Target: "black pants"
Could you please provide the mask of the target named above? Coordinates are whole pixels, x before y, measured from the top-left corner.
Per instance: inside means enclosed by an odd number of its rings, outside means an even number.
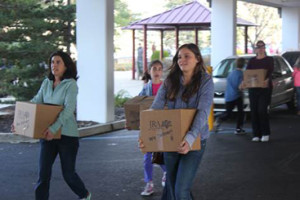
[[[232,111],[235,107],[236,106],[237,106],[238,112],[236,128],[239,129],[243,127],[244,119],[243,101],[243,97],[239,97],[239,98],[233,101],[227,102],[226,103],[226,112],[223,113],[220,117],[221,120],[224,121],[225,121],[231,117]]]
[[[79,144],[78,137],[70,137],[62,135],[61,140],[54,140],[50,141],[42,140],[40,142],[41,146],[39,166],[39,179],[36,186],[35,190],[35,194],[36,200],[47,200],[49,197],[49,191],[51,175],[52,167],[56,157],[59,153],[62,168],[63,176],[65,180],[69,186],[73,191],[73,192],[77,194],[79,198],[84,198],[87,196],[88,192],[84,184],[80,178],[77,174],[75,170],[76,157],[77,155]]]
[[[272,89],[268,88],[253,88],[249,89],[249,96],[251,113],[253,133],[254,137],[261,137],[265,135],[270,135],[270,126],[269,119],[268,106],[270,105],[271,99]]]

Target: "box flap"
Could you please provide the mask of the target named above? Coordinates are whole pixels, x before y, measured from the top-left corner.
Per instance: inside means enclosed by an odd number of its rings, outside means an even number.
[[[147,97],[148,96],[136,96],[130,99],[125,102],[124,106],[127,105],[140,103],[141,101]]]

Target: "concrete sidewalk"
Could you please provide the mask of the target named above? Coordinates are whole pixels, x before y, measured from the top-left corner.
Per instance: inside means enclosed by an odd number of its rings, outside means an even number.
[[[136,96],[142,89],[143,85],[143,81],[141,80],[132,80],[132,71],[115,71],[114,74],[114,94],[118,94],[117,93],[122,90],[127,91],[128,94],[132,97]]]

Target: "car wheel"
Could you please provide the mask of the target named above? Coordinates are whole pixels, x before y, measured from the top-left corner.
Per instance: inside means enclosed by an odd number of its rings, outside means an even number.
[[[292,111],[296,111],[295,110],[297,106],[297,96],[296,92],[294,92],[292,97],[290,101],[288,102],[287,103],[288,109]]]

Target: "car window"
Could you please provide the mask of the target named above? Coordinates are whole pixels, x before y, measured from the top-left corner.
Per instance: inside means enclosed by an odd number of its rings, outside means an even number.
[[[280,64],[277,57],[274,57],[274,69],[273,74],[276,74],[278,77],[280,75],[281,77],[282,74],[280,66]]]
[[[278,57],[278,59],[281,69],[282,74],[291,74],[292,73],[291,70],[286,63],[281,57]]]
[[[297,59],[300,55],[300,52],[298,51],[294,51],[296,52],[286,52],[283,54],[282,55],[288,62],[292,67],[293,67]]]
[[[225,59],[218,64],[213,71],[213,77],[220,78],[226,78],[231,71],[236,68],[236,59]],[[250,59],[246,58],[246,61],[244,66],[243,69],[246,69],[247,64],[249,60]]]

